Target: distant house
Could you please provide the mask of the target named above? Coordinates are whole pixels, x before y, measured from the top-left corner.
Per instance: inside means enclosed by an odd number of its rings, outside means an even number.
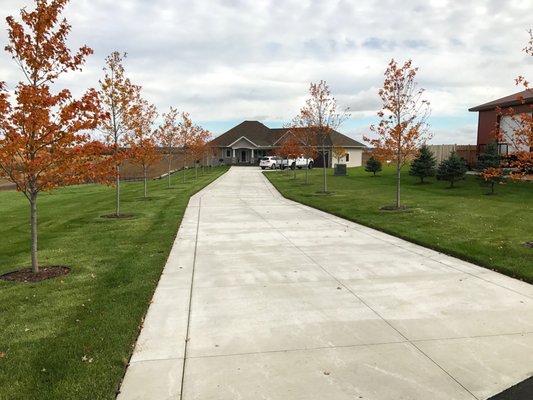
[[[264,156],[271,155],[278,148],[282,146],[284,139],[290,130],[286,128],[271,129],[257,121],[244,121],[211,141],[210,144],[213,150],[213,157],[215,161],[219,161],[228,165],[257,165],[260,158]],[[347,155],[340,161],[350,167],[362,165],[362,156],[365,146],[357,141],[334,130],[329,136],[326,143],[326,162],[328,167],[332,165],[332,161],[337,162],[332,157],[332,149],[336,146],[341,146],[345,148]],[[317,167],[322,166],[322,157],[320,154],[315,160],[314,165]],[[316,149],[321,152],[320,148]]]
[[[531,114],[533,109],[533,90],[526,90],[468,109],[472,112],[479,112],[478,121],[477,144],[478,148],[478,152],[483,152],[485,146],[489,143],[495,141],[495,135],[498,129],[503,133],[510,132],[515,123],[508,114],[508,110],[512,108],[514,115],[518,114],[527,113]],[[504,142],[498,143],[500,149],[500,153],[507,154],[516,150],[512,146],[512,144]],[[501,113],[497,113],[497,108],[501,108]]]

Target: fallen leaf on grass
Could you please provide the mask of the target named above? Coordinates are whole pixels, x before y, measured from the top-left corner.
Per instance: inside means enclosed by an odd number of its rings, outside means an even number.
[[[81,359],[82,362],[86,362],[91,363],[93,362],[93,358],[89,358],[87,355],[83,355],[83,357]]]
[[[2,352],[0,352],[0,359],[3,358],[7,357],[6,356],[6,353]]]

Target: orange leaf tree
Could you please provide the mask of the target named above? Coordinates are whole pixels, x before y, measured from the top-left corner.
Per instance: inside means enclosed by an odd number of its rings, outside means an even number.
[[[210,133],[199,126],[194,124],[189,114],[184,111],[181,115],[181,120],[178,124],[179,129],[178,132],[179,134],[178,139],[179,145],[182,149],[183,155],[183,181],[185,182],[186,178],[185,174],[185,170],[188,165],[187,162],[192,158],[196,166],[196,161],[206,149],[204,147],[207,143]]]
[[[179,145],[179,128],[177,119],[179,114],[177,109],[170,107],[169,113],[163,113],[163,124],[159,126],[156,135],[162,147],[162,151],[167,158],[168,164],[168,170],[167,174],[168,182],[168,188],[171,188],[171,177],[172,157],[174,149]]]
[[[401,207],[400,187],[401,169],[407,162],[417,155],[419,147],[429,138],[427,122],[430,113],[429,102],[421,98],[425,89],[418,89],[415,80],[418,68],[413,68],[411,59],[406,62],[400,67],[392,58],[385,73],[385,78],[383,86],[379,91],[379,95],[383,103],[383,108],[377,114],[381,119],[378,126],[371,126],[371,130],[377,134],[377,138],[372,139],[365,137],[363,139],[375,147],[375,155],[380,161],[387,160],[394,160],[396,164],[397,185],[396,202],[396,209]]]
[[[199,126],[195,125],[194,124],[190,147],[191,154],[194,160],[195,168],[195,175],[197,179],[198,173],[198,165],[201,161],[203,167],[203,159],[209,151],[208,143],[210,139],[211,135],[209,131]]]
[[[340,163],[340,159],[346,156],[347,153],[345,148],[342,145],[338,145],[333,147],[333,154],[337,160],[337,163]]]
[[[143,170],[144,192],[144,199],[147,199],[147,174],[149,167],[160,160],[161,156],[157,146],[156,133],[153,126],[158,114],[155,106],[139,96],[135,100],[131,110],[132,112],[129,124],[129,131],[126,137],[126,142],[129,148],[129,159],[135,164],[140,164]]]
[[[79,70],[92,50],[85,45],[73,54],[66,44],[71,27],[65,19],[58,20],[68,0],[37,0],[34,10],[21,9],[21,23],[11,16],[7,17],[9,44],[5,47],[22,71],[25,79],[16,85],[13,101],[9,102],[4,83],[0,84],[0,169],[6,177],[16,185],[17,190],[23,193],[30,203],[31,225],[31,259],[33,272],[39,272],[37,253],[37,199],[39,193],[64,185],[82,182],[88,179],[99,180],[105,172],[98,163],[104,148],[100,143],[94,143],[85,131],[95,128],[100,113],[97,92],[91,88],[78,99],[74,99],[68,88],[53,92],[57,85],[57,79],[66,72]]]
[[[289,158],[295,158],[302,154],[302,148],[299,141],[297,135],[293,131],[289,131],[284,140],[281,147],[277,149],[276,154],[283,158],[287,160],[286,168],[287,170],[292,167],[289,163]],[[296,166],[293,170],[293,177],[296,178]]]
[[[314,163],[314,160],[319,154],[317,150],[318,146],[318,139],[313,129],[305,128],[296,128],[294,132],[298,141],[300,145],[302,155],[307,159],[308,163],[308,167],[305,171],[305,182],[306,186],[309,182],[308,175],[308,170],[310,166]]]
[[[322,80],[318,83],[311,83],[309,90],[310,97],[306,101],[305,106],[301,108],[297,117],[293,119],[292,126],[296,128],[304,128],[306,133],[315,137],[317,145],[321,148],[323,164],[323,192],[327,193],[327,168],[328,158],[326,158],[326,147],[328,144],[331,132],[337,129],[340,125],[348,116],[346,111],[340,112],[337,111],[337,101],[331,94],[329,87],[325,81]]]
[[[510,178],[515,179],[533,179],[533,104],[526,105],[524,96],[523,95],[518,98],[522,104],[522,108],[528,109],[517,114],[513,108],[509,108],[504,112],[500,109],[496,109],[501,121],[505,120],[508,126],[498,128],[508,128],[506,129],[498,129],[497,140],[511,144],[512,150],[509,155],[509,161],[504,165],[511,168]],[[525,77],[519,76],[516,80],[516,85],[523,85],[527,91],[533,96],[533,91]],[[529,31],[530,38],[527,45],[523,50],[528,56],[533,56],[533,31]]]
[[[183,182],[185,183],[186,179],[186,175],[185,173],[187,165],[188,158],[191,154],[191,147],[193,142],[195,131],[195,127],[189,114],[185,112],[181,112],[181,119],[177,126],[179,127],[178,134],[179,132],[178,141],[179,145],[182,149],[183,163]]]
[[[119,52],[115,51],[106,58],[106,67],[104,67],[105,74],[103,80],[100,81],[100,89],[98,94],[105,117],[101,119],[98,126],[99,130],[103,133],[107,144],[112,147],[112,154],[111,158],[114,162],[115,178],[115,194],[116,200],[115,213],[116,217],[120,215],[120,163],[129,156],[124,148],[126,134],[133,123],[132,121],[135,99],[139,97],[141,87],[132,83],[125,75],[125,70],[122,64],[123,59],[127,54],[121,55]]]

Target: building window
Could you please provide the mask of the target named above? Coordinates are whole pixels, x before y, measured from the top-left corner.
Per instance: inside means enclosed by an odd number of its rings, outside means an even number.
[[[231,150],[232,149],[226,149],[226,158],[230,158],[232,157]]]
[[[349,162],[350,154],[348,153],[346,153],[345,157],[345,161],[348,162]]]

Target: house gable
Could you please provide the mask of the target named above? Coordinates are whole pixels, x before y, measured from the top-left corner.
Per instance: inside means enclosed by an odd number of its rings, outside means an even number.
[[[227,147],[236,148],[255,148],[259,147],[249,139],[246,137],[242,136],[234,142],[228,145]]]
[[[477,140],[478,152],[482,152],[485,145],[495,140],[495,133],[500,121],[501,113],[497,111],[499,107],[504,113],[512,108],[514,114],[523,113],[531,113],[533,106],[533,89],[527,89],[527,90],[517,93],[470,108],[469,111],[479,113],[478,117]]]

